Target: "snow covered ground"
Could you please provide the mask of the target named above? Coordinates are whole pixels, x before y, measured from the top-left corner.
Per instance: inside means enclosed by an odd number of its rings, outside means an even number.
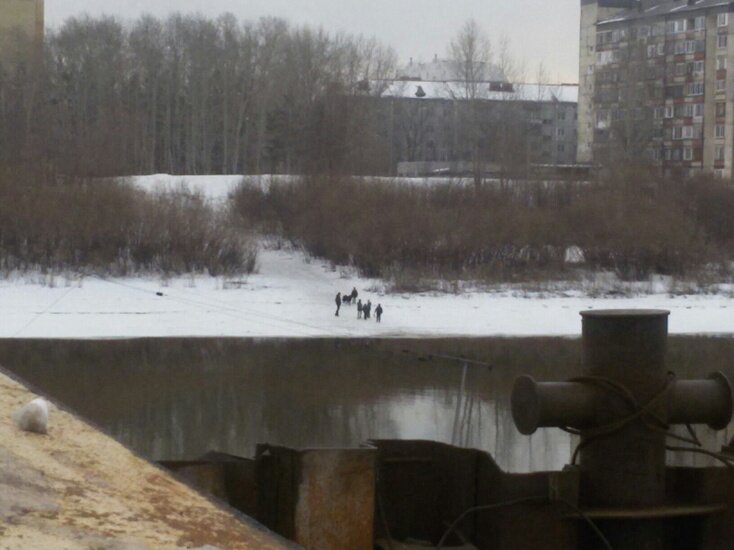
[[[244,183],[266,189],[272,182],[288,182],[297,180],[301,176],[279,175],[201,175],[197,176],[185,175],[153,174],[155,175],[134,176],[125,178],[137,187],[151,192],[170,191],[176,191],[184,188],[198,192],[209,199],[216,201],[225,200],[239,184]],[[392,178],[388,177],[369,177],[370,181],[396,182],[408,185],[437,185],[450,183],[465,185],[473,185],[473,179],[467,178],[429,177],[431,178],[409,177]],[[500,180],[487,180],[494,183]]]
[[[320,261],[310,261],[299,252],[266,249],[260,252],[258,273],[238,280],[204,277],[182,277],[170,280],[154,279],[103,279],[88,277],[80,280],[57,277],[53,281],[29,275],[0,280],[0,338],[104,338],[190,336],[265,337],[394,337],[579,335],[581,326],[579,312],[588,309],[628,308],[650,308],[671,310],[670,329],[672,333],[734,334],[734,300],[724,295],[697,295],[672,297],[663,293],[624,298],[590,298],[578,293],[551,296],[505,292],[468,292],[460,295],[432,294],[381,294],[379,281],[358,278],[348,270],[335,269]],[[384,309],[383,322],[357,320],[356,306],[343,306],[339,317],[334,316],[334,298],[337,291],[348,292],[357,287],[363,300],[370,299],[374,305],[381,303]]]

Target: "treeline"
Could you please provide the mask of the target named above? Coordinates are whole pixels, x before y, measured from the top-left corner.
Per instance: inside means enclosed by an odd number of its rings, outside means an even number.
[[[173,15],[164,20],[146,16],[129,26],[111,18],[73,18],[46,36],[43,58],[36,63],[0,68],[0,164],[38,161],[54,173],[94,176],[163,172],[192,174],[339,171],[368,172],[375,157],[367,111],[348,97],[380,94],[369,83],[394,74],[395,53],[372,39],[347,35],[331,35],[319,29],[290,26],[280,18],[241,23],[229,14],[214,20],[196,16]]]
[[[579,272],[612,271],[627,280],[641,280],[653,273],[720,281],[730,279],[734,247],[734,189],[716,180],[663,181],[642,175],[594,183],[489,185],[479,188],[463,185],[418,186],[343,178],[315,177],[300,183],[271,185],[269,192],[243,185],[234,198],[234,205],[244,223],[266,233],[275,233],[303,247],[310,253],[337,263],[355,265],[363,274],[388,278],[404,289],[421,288],[420,280],[459,279],[512,282],[555,279],[572,280]]]

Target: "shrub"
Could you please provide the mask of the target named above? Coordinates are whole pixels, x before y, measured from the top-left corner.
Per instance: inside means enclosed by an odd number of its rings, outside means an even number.
[[[233,196],[233,207],[247,226],[288,238],[314,255],[339,263],[353,263],[364,275],[410,280],[459,277],[509,281],[574,276],[565,262],[565,252],[570,246],[582,249],[589,269],[613,270],[622,278],[635,279],[654,273],[686,276],[729,255],[734,241],[734,228],[723,206],[714,217],[707,215],[714,205],[734,201],[734,190],[709,183],[691,192],[691,183],[666,182],[642,177],[635,180],[582,183],[489,185],[479,188],[457,184],[422,185],[343,178],[316,177],[297,182],[273,184],[268,192],[243,185]]]
[[[169,274],[189,272],[207,272],[214,275],[249,272],[254,269],[256,249],[253,243],[236,231],[222,214],[210,207],[202,196],[189,193],[172,193],[152,195],[120,182],[79,180],[61,184],[46,182],[30,173],[0,173],[0,270],[69,270],[118,275],[140,272],[163,272]]]

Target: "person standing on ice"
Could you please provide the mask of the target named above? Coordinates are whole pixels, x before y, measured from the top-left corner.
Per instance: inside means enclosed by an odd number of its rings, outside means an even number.
[[[363,307],[364,320],[368,320],[370,318],[371,308],[371,301],[368,300],[367,305],[366,303]]]
[[[339,311],[342,303],[341,294],[342,293],[338,292],[335,299],[336,307],[336,309],[335,316],[339,316]]]
[[[363,311],[363,305],[361,299],[357,301],[357,307],[358,319],[362,319]]]
[[[375,311],[376,317],[376,322],[379,323],[381,322],[381,318],[383,311],[381,304],[378,304],[378,305]]]
[[[353,289],[351,292],[351,298],[352,302],[356,301],[358,296],[358,292],[355,286]]]

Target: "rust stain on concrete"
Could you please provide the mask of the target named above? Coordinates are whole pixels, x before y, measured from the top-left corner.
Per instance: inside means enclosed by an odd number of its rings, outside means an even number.
[[[229,550],[291,548],[289,544],[278,537],[216,505],[198,493],[137,456],[114,440],[68,412],[55,406],[51,407],[48,436],[20,431],[11,420],[13,411],[36,396],[24,386],[0,371],[0,536],[2,549],[55,548],[74,549],[98,548],[128,550],[213,547]]]

